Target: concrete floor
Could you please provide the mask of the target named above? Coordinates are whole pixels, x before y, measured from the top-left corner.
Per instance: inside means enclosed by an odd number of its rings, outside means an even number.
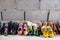
[[[10,35],[6,36],[2,35],[0,36],[0,40],[60,40],[60,36],[57,35],[53,38],[45,38],[42,36],[38,37],[34,36],[24,36],[14,35]]]

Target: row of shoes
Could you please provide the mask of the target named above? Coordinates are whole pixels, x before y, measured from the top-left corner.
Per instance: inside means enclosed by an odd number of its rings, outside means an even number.
[[[4,22],[0,22],[0,34],[3,35],[3,34],[6,35],[17,35],[15,34],[22,35],[29,35],[38,36],[43,35],[45,37],[54,37],[55,34],[60,34],[58,33],[59,31],[57,25],[59,25],[59,22],[54,22],[56,21],[50,22],[43,22],[45,21],[41,22],[34,22],[26,21],[22,21],[18,23],[19,22],[10,21],[5,23]]]

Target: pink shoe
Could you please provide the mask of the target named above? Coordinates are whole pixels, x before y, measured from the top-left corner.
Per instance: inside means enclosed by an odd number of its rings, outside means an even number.
[[[28,30],[27,27],[28,27],[27,23],[24,23],[23,26],[23,34],[26,35],[28,34]]]
[[[22,35],[22,32],[23,24],[22,21],[19,25],[18,30],[18,35]]]

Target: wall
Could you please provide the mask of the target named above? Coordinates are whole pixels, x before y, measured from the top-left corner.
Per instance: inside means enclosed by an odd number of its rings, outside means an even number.
[[[2,14],[3,14],[3,20],[5,20],[5,21],[10,21],[10,20],[24,20],[24,10],[26,12],[26,16],[25,17],[26,17],[26,20],[33,21],[34,20],[34,21],[47,21],[48,10],[50,10],[49,20],[58,20],[59,22],[60,18],[59,18],[59,13],[60,13],[60,0],[0,0],[0,11],[2,11]],[[1,16],[0,16],[0,20],[1,20]],[[0,14],[1,15],[1,14]]]
[[[59,21],[60,21],[60,11],[50,11],[50,13],[49,20],[54,21],[52,20]]]

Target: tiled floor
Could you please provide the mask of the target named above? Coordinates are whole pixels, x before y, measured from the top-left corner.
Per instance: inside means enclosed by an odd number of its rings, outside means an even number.
[[[0,40],[60,40],[60,36],[57,35],[53,38],[45,38],[42,36],[38,37],[34,36],[24,36],[14,35],[10,35],[6,36],[2,35],[0,36]]]

